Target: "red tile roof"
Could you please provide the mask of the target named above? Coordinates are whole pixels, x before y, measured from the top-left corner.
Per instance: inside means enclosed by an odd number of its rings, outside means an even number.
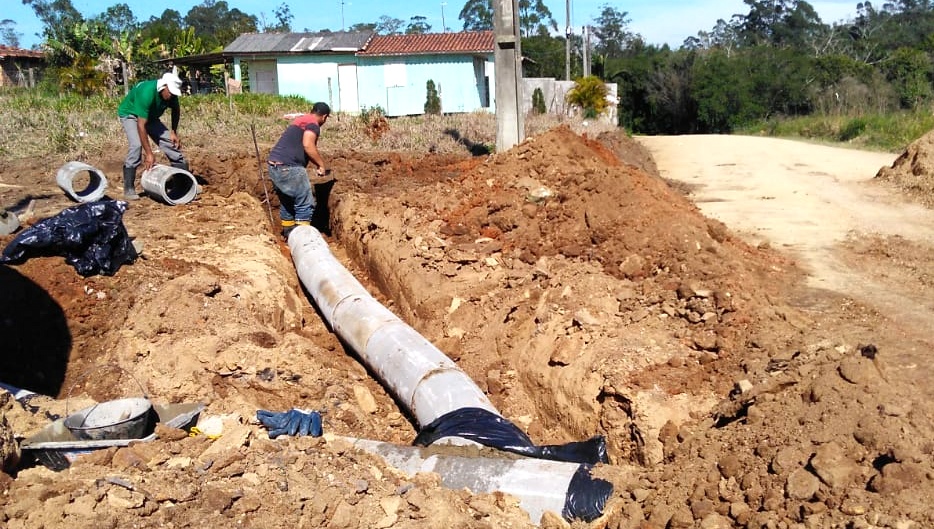
[[[40,51],[17,48],[4,45],[0,45],[0,57],[16,57],[39,58],[44,58],[44,53]]]
[[[474,53],[494,53],[494,33],[490,31],[474,32],[442,33],[403,35],[375,35],[365,49],[357,54],[363,56],[404,55],[431,54]]]

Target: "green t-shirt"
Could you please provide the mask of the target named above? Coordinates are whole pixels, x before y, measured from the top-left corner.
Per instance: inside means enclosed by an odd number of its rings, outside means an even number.
[[[177,97],[174,96],[167,101],[162,98],[156,89],[157,80],[149,80],[137,83],[124,98],[118,108],[118,116],[122,118],[130,116],[145,117],[147,121],[159,119],[166,109],[177,105]]]

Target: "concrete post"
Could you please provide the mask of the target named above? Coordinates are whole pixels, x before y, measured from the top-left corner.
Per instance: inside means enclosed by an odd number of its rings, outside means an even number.
[[[571,78],[570,70],[571,56],[571,39],[572,33],[570,11],[570,0],[566,0],[566,28],[565,35],[566,33],[565,60],[565,80],[570,82]]]
[[[496,111],[497,130],[496,145],[497,152],[506,151],[524,139],[524,119],[520,111],[519,98],[522,94],[521,85],[522,74],[521,61],[521,43],[518,20],[518,0],[493,0],[495,46],[494,55]]]

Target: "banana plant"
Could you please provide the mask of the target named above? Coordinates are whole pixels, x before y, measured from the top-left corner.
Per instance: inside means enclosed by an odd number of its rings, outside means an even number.
[[[107,55],[121,62],[124,76],[124,92],[128,91],[131,82],[135,77],[136,66],[138,62],[151,58],[157,53],[159,47],[157,38],[141,38],[141,33],[125,31],[117,35],[96,36],[95,42]]]
[[[202,38],[195,35],[195,28],[191,26],[179,33],[177,38],[169,51],[172,57],[182,57],[204,53],[206,51]]]

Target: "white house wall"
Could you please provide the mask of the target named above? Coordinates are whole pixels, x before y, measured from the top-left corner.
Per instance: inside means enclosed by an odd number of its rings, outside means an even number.
[[[475,59],[470,56],[430,55],[426,56],[391,57],[359,57],[358,82],[360,108],[380,106],[389,116],[422,115],[427,97],[427,81],[432,80],[439,92],[443,113],[460,113],[481,110],[493,111],[493,80],[491,75],[488,89],[484,83],[484,74],[493,69],[485,63],[492,63],[490,58]],[[483,94],[488,90],[489,95],[484,99]]]

